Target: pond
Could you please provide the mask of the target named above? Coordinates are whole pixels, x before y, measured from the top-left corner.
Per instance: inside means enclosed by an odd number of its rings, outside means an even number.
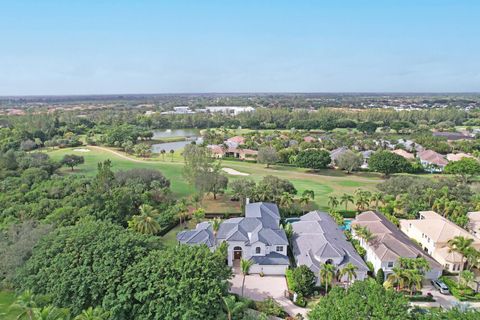
[[[200,136],[200,130],[198,129],[165,129],[161,130],[154,130],[153,133],[153,139],[171,138],[174,137],[196,137]]]
[[[153,139],[156,139],[180,137],[186,139],[182,141],[169,142],[161,143],[152,145],[152,153],[161,153],[161,150],[165,150],[167,153],[171,150],[177,151],[193,141],[200,143],[202,142],[200,135],[200,130],[196,129],[174,129],[172,130],[168,129],[163,130],[157,130],[153,131]]]

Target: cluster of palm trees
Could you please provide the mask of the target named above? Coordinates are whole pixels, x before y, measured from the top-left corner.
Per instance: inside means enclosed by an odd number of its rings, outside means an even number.
[[[313,190],[304,190],[301,196],[298,200],[298,202],[302,207],[302,212],[305,213],[306,209],[311,201],[315,199],[315,194]],[[295,200],[294,196],[290,193],[286,192],[283,192],[278,202],[279,202],[280,207],[284,209],[288,209],[289,208],[294,204]]]
[[[392,273],[388,276],[384,286],[388,287],[395,286],[397,291],[401,291],[408,288],[411,296],[416,291],[421,289],[425,273],[430,269],[429,265],[425,258],[420,257],[418,258],[399,258],[399,266],[397,266],[392,269]]]
[[[165,161],[166,150],[164,149],[163,148],[160,152],[160,153],[162,156],[163,161]],[[169,152],[171,156],[171,160],[173,163],[173,156],[175,152],[175,150],[171,149]]]
[[[357,277],[356,270],[359,268],[349,262],[344,268],[337,270],[334,264],[328,263],[324,263],[319,273],[321,283],[323,283],[325,287],[325,293],[328,293],[328,289],[332,286],[334,278],[340,279],[347,275],[347,292],[350,285],[351,285],[353,280]]]
[[[18,296],[16,300],[12,305],[11,308],[20,311],[16,319],[35,320],[63,320],[72,319],[67,309],[58,308],[51,305],[40,307],[37,302],[37,296],[32,291],[28,290]],[[94,308],[90,307],[80,314],[73,318],[73,320],[105,320],[110,319],[110,313],[99,307]]]
[[[347,212],[349,204],[355,205],[357,212],[364,211],[373,208],[374,210],[378,210],[380,203],[385,204],[384,194],[380,192],[375,192],[373,193],[367,190],[357,189],[353,195],[345,193],[338,198],[337,196],[329,196],[328,204],[331,210],[335,210],[340,205],[345,205],[345,212]]]

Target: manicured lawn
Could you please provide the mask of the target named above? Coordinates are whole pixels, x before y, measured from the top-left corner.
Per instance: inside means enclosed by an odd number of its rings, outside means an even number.
[[[226,160],[222,160],[222,166],[249,174],[248,178],[258,181],[267,175],[273,175],[291,181],[295,186],[300,194],[306,189],[315,191],[315,202],[320,209],[328,209],[328,195],[334,195],[339,196],[345,193],[353,194],[359,188],[375,191],[376,185],[382,181],[379,175],[371,173],[364,173],[346,174],[340,171],[327,169],[312,173],[305,169],[286,166],[273,166],[269,169],[260,164]],[[92,150],[88,152],[80,152],[69,149],[52,150],[46,151],[53,159],[59,160],[66,154],[75,154],[84,156],[86,162],[79,166],[72,172],[67,168],[62,168],[62,172],[66,174],[83,174],[89,176],[95,175],[98,162],[110,159],[114,170],[125,170],[135,168],[150,168],[160,170],[171,182],[171,189],[177,196],[187,196],[194,193],[194,188],[183,179],[182,172],[183,161],[178,150],[175,154],[172,162],[169,155],[165,155],[165,160],[160,156],[153,159],[141,159],[127,156],[141,162],[135,162],[130,159],[122,157],[123,153],[115,154],[110,151],[92,147],[81,147]],[[235,206],[226,196],[223,202],[222,209],[226,212],[237,212],[230,207]],[[242,176],[227,175],[230,181],[240,178]],[[214,212],[218,208],[210,208],[206,207],[207,211]],[[215,207],[215,200],[210,204]],[[350,204],[351,210],[354,207]]]
[[[14,294],[13,292],[5,291],[0,291],[0,319],[8,320],[12,320],[16,319],[19,314],[18,310],[13,309],[15,308],[10,308],[11,304],[13,303],[15,299]]]

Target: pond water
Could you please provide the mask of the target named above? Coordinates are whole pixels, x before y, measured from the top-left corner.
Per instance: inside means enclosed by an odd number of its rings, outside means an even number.
[[[180,141],[170,142],[155,144],[152,145],[152,153],[159,153],[164,149],[167,153],[171,150],[177,151],[193,141],[200,143],[202,142],[200,135],[200,130],[196,129],[175,129],[171,130],[167,129],[165,130],[157,130],[153,131],[153,139],[157,139],[178,137],[182,137],[186,140]]]
[[[153,133],[153,139],[169,138],[174,137],[188,137],[199,136],[200,134],[200,130],[198,129],[164,129],[162,130],[154,130]]]

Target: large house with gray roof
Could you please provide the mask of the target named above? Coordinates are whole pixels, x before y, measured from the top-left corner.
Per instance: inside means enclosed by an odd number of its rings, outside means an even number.
[[[277,275],[284,274],[289,265],[289,260],[287,254],[288,241],[285,232],[280,226],[280,216],[278,208],[275,204],[260,202],[247,204],[245,210],[245,217],[234,218],[228,219],[222,222],[215,238],[213,231],[209,222],[204,222],[197,225],[196,229],[183,231],[177,234],[177,239],[181,244],[196,245],[204,244],[213,249],[223,242],[228,242],[228,266],[238,266],[241,259],[253,260],[253,264],[250,269],[250,273],[263,273],[267,275]]]
[[[359,240],[360,244],[366,251],[366,260],[372,263],[376,273],[381,268],[386,276],[392,273],[394,267],[399,267],[399,258],[416,258],[421,257],[425,258],[431,269],[425,273],[425,279],[436,279],[442,275],[443,267],[426,252],[422,250],[419,246],[412,242],[408,236],[401,231],[391,222],[386,217],[379,213],[371,211],[367,211],[358,215],[356,219],[352,222],[352,235]],[[372,240],[366,241],[356,235],[355,230],[355,226],[359,226],[364,227],[370,231],[372,235]]]
[[[313,211],[301,217],[299,221],[292,223],[293,230],[292,245],[293,253],[297,266],[305,265],[311,269],[317,277],[317,283],[320,284],[319,273],[323,264],[333,264],[337,270],[343,269],[347,264],[351,263],[357,267],[356,274],[356,280],[363,280],[367,277],[368,267],[356,251],[350,242],[348,242],[343,232],[330,215],[324,212],[317,211]],[[346,274],[340,281],[347,281]]]

